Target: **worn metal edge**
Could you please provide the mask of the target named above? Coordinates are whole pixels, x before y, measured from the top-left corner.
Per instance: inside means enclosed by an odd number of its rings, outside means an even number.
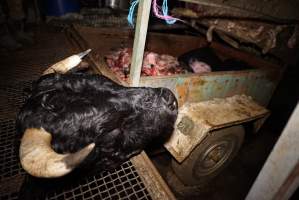
[[[174,195],[164,180],[161,176],[158,171],[144,151],[143,150],[140,154],[130,159],[136,169],[147,189],[153,199],[154,200],[174,200],[176,199]]]

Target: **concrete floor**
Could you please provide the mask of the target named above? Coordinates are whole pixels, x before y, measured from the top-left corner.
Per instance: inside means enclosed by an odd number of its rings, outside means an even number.
[[[202,187],[197,187],[191,188],[185,187],[179,184],[171,172],[170,164],[171,156],[167,153],[163,153],[153,157],[152,160],[175,194],[180,199],[200,199],[223,200],[244,199],[263,164],[280,134],[298,99],[298,70],[295,66],[291,66],[287,71],[282,81],[272,99],[269,108],[272,112],[272,116],[268,120],[257,135],[247,134],[244,144],[236,158],[232,162],[223,172],[208,184]],[[66,47],[64,35],[56,30],[45,32],[38,29],[35,35],[35,39],[36,43],[32,46],[27,46],[22,50],[15,52],[8,52],[1,50],[0,53],[1,58],[0,61],[1,70],[0,77],[0,83],[11,84],[22,81],[31,80],[38,77],[41,71],[51,64],[61,59],[70,53]],[[24,65],[18,64],[22,58],[27,64],[31,60],[40,60],[37,66],[36,63],[29,68],[24,68]],[[43,62],[43,56],[51,56],[51,59],[47,59],[47,62]]]

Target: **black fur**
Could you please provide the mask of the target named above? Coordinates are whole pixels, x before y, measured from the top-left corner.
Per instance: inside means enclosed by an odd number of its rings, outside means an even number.
[[[55,151],[59,153],[66,153],[75,152],[95,141],[96,145],[94,150],[83,163],[83,166],[97,165],[101,169],[111,169],[116,167],[129,158],[138,153],[150,142],[156,138],[171,133],[177,116],[177,105],[175,97],[170,90],[163,88],[129,88],[118,85],[107,78],[103,76],[87,74],[51,74],[42,77],[34,84],[31,95],[22,108],[17,117],[17,131],[22,134],[28,128],[43,128],[47,131],[52,134],[52,146]]]

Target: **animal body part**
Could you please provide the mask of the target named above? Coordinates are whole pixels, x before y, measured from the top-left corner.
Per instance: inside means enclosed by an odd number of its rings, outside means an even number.
[[[59,73],[63,74],[77,66],[82,60],[83,57],[90,53],[91,49],[89,49],[85,51],[75,55],[73,55],[53,65],[43,72],[43,76],[44,75],[52,73]]]
[[[211,72],[211,67],[207,64],[203,62],[201,62],[196,59],[193,60],[192,58],[189,62],[189,66],[191,67],[194,72],[194,73],[198,73]]]
[[[23,168],[33,176],[42,177],[60,177],[70,172],[77,167],[95,167],[105,170],[112,169],[140,152],[151,142],[156,139],[172,133],[178,110],[176,98],[170,90],[165,88],[150,88],[140,87],[136,88],[124,87],[115,83],[103,76],[87,74],[57,74],[53,73],[42,76],[33,86],[32,94],[21,109],[16,119],[17,131],[23,135],[20,148],[20,158]]]
[[[164,54],[158,54],[153,52],[145,51],[143,61],[141,72],[141,76],[154,76],[169,75],[186,73],[187,72],[184,68],[180,67],[178,60],[174,57],[170,55]],[[132,53],[132,49],[128,48],[124,48],[116,51],[111,52],[110,54],[105,56],[107,64],[111,69],[115,73],[124,80],[128,78],[131,62]]]

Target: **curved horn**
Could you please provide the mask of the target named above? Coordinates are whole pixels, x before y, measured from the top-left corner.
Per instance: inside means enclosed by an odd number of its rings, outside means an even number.
[[[39,129],[31,128],[26,130],[22,138],[19,152],[21,164],[25,171],[26,171],[33,176],[47,178],[53,178],[62,176],[67,174],[73,170],[76,166],[86,158],[96,145],[92,143],[75,153],[69,154],[59,154],[54,151],[51,147],[51,141],[52,137],[50,133],[47,132],[43,129]]]
[[[91,50],[92,49],[89,49],[85,51],[75,55],[69,57],[51,66],[43,72],[43,76],[44,75],[57,72],[58,73],[63,74],[67,72],[78,65],[82,60],[82,58],[88,54]]]

